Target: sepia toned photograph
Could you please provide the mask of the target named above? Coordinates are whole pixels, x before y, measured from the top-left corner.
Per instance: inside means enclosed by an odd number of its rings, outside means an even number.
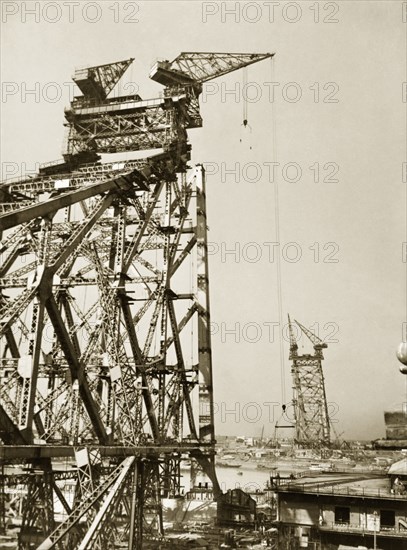
[[[407,0],[211,0],[1,0],[0,51],[0,550],[215,550],[219,549],[326,550],[407,550]]]

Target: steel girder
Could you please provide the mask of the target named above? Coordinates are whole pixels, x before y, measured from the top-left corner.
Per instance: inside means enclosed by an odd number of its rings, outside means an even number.
[[[101,491],[94,504],[63,536],[61,547],[78,548],[89,538],[96,549],[116,537],[134,540],[128,548],[138,548],[145,514],[137,508],[143,506],[139,498],[134,500],[142,469],[147,468],[152,486],[143,483],[143,490],[150,491],[153,503],[148,510],[150,529],[160,526],[159,497],[166,495],[176,496],[180,491],[179,464],[181,454],[194,456],[212,480],[216,493],[219,489],[213,467],[213,389],[210,343],[204,175],[201,165],[188,174],[169,175],[153,168],[150,175],[127,177],[129,166],[123,167],[127,174],[117,176],[117,169],[103,170],[103,164],[91,171],[103,174],[102,183],[77,178],[71,190],[69,177],[37,177],[37,181],[6,184],[12,193],[23,185],[32,202],[28,220],[25,205],[14,209],[12,219],[4,213],[1,276],[0,432],[5,456],[25,457],[26,466],[34,474],[25,482],[26,492],[21,496],[24,519],[19,548],[31,548],[52,531],[56,519],[52,508],[56,500],[66,515],[75,517],[80,507],[96,491]],[[106,475],[97,472],[91,458],[85,466],[77,464],[75,490],[71,497],[55,480],[55,458],[76,452],[89,454],[94,446],[102,450],[104,472],[111,472],[119,456],[139,456],[127,473],[121,482],[105,488]],[[136,523],[132,528],[121,518],[118,532],[108,518],[112,508],[126,509]],[[55,181],[67,180],[63,194],[55,193]]]
[[[183,115],[185,108],[181,105],[185,100],[185,93],[183,96],[169,99],[151,100],[145,102],[131,100],[117,105],[113,104],[84,108],[72,105],[70,109],[65,111],[65,115],[69,123],[69,129],[67,141],[67,155],[75,155],[83,151],[96,151],[100,153],[114,153],[118,152],[161,148],[168,150],[176,143],[186,142],[185,121]]]
[[[105,548],[126,544],[129,549],[141,548],[143,531],[162,534],[160,498],[180,494],[180,458],[187,453],[212,480],[215,497],[221,493],[214,469],[213,398],[204,170],[199,165],[186,175],[190,149],[185,129],[201,125],[198,100],[202,82],[273,55],[248,54],[180,54],[179,65],[168,68],[163,97],[145,102],[138,96],[106,97],[131,61],[84,69],[73,77],[84,95],[74,100],[66,113],[68,130],[64,160],[44,166],[36,177],[0,183],[0,229],[2,233],[0,277],[0,429],[2,466],[18,459],[28,471],[20,476],[22,488],[13,495],[20,499],[23,521],[19,548]],[[98,154],[161,148],[165,152],[146,159],[114,163],[82,164],[101,159]],[[76,469],[71,492],[57,472],[58,460],[66,456],[63,468],[68,472],[72,454],[76,459]],[[8,471],[2,475],[2,486],[14,487],[16,474]],[[12,506],[2,498],[2,510]]]

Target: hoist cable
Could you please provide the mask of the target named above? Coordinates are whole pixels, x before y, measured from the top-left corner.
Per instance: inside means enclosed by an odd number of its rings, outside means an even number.
[[[247,123],[248,117],[248,112],[247,91],[247,67],[244,67],[243,72],[243,80],[242,93],[243,113],[243,123]]]
[[[279,199],[278,180],[277,174],[273,180],[274,190],[274,210],[275,232],[275,236],[277,244],[277,256],[276,260],[277,280],[278,311],[279,319],[279,342],[280,364],[281,390],[282,404],[284,405],[286,401],[285,372],[284,346],[283,339],[283,319],[282,296],[281,254],[280,233]],[[276,111],[274,98],[272,98],[271,106],[272,126],[272,158],[275,163],[277,160],[277,146],[276,123]],[[274,58],[271,58],[271,82],[274,82],[275,72],[275,67]]]

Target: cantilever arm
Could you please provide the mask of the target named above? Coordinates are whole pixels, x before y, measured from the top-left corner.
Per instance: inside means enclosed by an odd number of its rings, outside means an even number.
[[[199,52],[183,52],[171,62],[158,62],[153,68],[149,77],[166,86],[171,85],[191,83],[202,83],[263,60],[274,56],[274,53],[263,53],[259,54],[249,53],[221,53]]]
[[[307,336],[314,346],[318,346],[323,348],[327,348],[328,347],[326,343],[313,333],[296,320],[295,321],[295,322],[299,327],[303,333]]]

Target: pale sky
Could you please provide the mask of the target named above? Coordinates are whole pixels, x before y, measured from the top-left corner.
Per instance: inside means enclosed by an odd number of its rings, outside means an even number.
[[[336,420],[335,429],[346,438],[372,439],[384,436],[383,410],[406,401],[406,379],[400,374],[395,352],[401,338],[406,312],[406,263],[402,261],[402,244],[406,239],[406,185],[402,178],[402,163],[406,161],[406,103],[402,101],[402,82],[406,80],[406,26],[400,1],[279,2],[271,15],[272,3],[262,2],[105,2],[45,2],[2,2],[1,76],[2,80],[1,157],[3,176],[35,169],[35,164],[61,158],[63,131],[63,108],[69,104],[70,81],[75,67],[105,63],[135,57],[135,61],[121,84],[124,94],[137,92],[144,98],[153,97],[161,87],[147,78],[150,66],[157,57],[171,60],[183,51],[246,52],[252,53],[275,52],[274,69],[268,60],[248,68],[246,90],[251,99],[247,112],[251,133],[243,129],[242,70],[217,80],[207,87],[200,107],[205,126],[189,132],[194,162],[207,164],[207,197],[210,250],[210,281],[217,432],[223,434],[259,435],[264,424],[265,437],[273,434],[272,410],[278,417],[283,402],[278,337],[271,338],[271,324],[279,322],[278,305],[277,266],[270,243],[276,242],[274,190],[277,181],[279,196],[283,312],[318,331],[320,338],[329,338],[324,364],[327,397]],[[292,399],[288,343],[284,341],[286,404]],[[273,183],[269,167],[272,162],[278,162]],[[312,352],[312,347],[300,344],[299,352]],[[36,9],[36,16],[23,11]]]

